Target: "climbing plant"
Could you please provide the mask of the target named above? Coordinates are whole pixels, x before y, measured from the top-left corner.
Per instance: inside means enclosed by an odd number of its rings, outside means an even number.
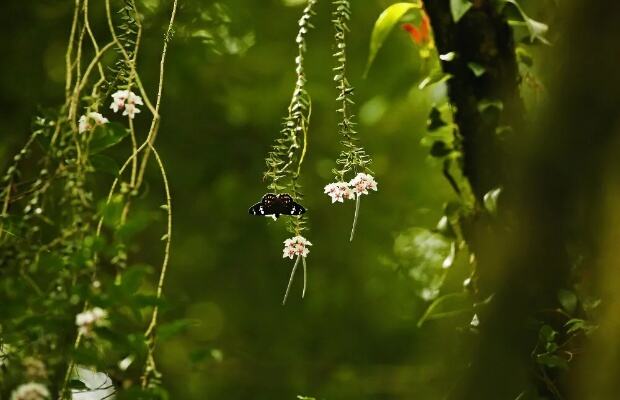
[[[110,3],[75,0],[65,60],[65,103],[34,117],[32,133],[2,178],[0,225],[0,267],[2,279],[0,297],[3,307],[0,320],[0,396],[13,399],[87,398],[162,398],[165,394],[154,356],[158,332],[170,325],[161,325],[159,315],[171,246],[172,216],[171,194],[164,163],[155,146],[161,119],[160,112],[168,47],[173,38],[177,1],[170,2],[169,21],[164,32],[159,65],[139,65],[139,52],[142,42],[155,39],[144,35],[143,16],[135,0],[124,0],[117,9]],[[161,264],[154,266],[144,264],[132,243],[147,224],[160,219],[162,213],[164,218],[161,236]],[[160,210],[135,209],[144,191],[145,176],[151,155],[160,174],[159,182],[161,203]],[[155,88],[145,87],[140,72],[146,69],[160,70]],[[92,26],[92,9],[105,13],[106,26]],[[104,28],[111,39],[104,43],[94,32]]]

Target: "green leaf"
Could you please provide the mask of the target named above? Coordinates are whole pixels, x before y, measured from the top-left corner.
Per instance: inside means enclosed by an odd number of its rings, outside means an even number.
[[[121,142],[130,132],[122,125],[117,123],[112,122],[106,124],[97,126],[93,131],[93,135],[90,141],[90,153],[95,154],[115,145]]]
[[[543,343],[547,343],[552,342],[554,341],[556,336],[557,336],[557,333],[551,326],[547,325],[543,325],[540,330],[539,333],[539,340]]]
[[[567,334],[574,334],[580,331],[582,331],[585,335],[589,335],[598,328],[598,326],[590,323],[582,319],[575,318],[570,320],[564,325],[567,329]]]
[[[516,0],[503,0],[508,4],[512,4],[516,8],[529,32],[530,36],[530,42],[534,43],[537,39],[538,40],[543,43],[548,45],[550,44],[544,36],[548,30],[548,25],[530,18],[523,10],[522,8]]]
[[[473,304],[467,293],[452,293],[440,297],[434,300],[429,306],[424,314],[418,321],[417,326],[420,327],[428,320],[432,320],[448,318],[460,315],[466,313],[472,312],[473,308]]]
[[[568,290],[560,289],[558,292],[558,299],[563,309],[570,314],[573,314],[576,309],[578,301],[577,297],[574,292]]]
[[[439,55],[440,60],[448,62],[455,60],[456,54],[455,52],[447,52],[449,53]]]
[[[450,8],[453,19],[456,24],[473,5],[470,1],[466,0],[450,0]]]
[[[492,215],[497,215],[497,204],[499,196],[501,193],[501,188],[496,188],[486,193],[483,197],[484,206],[487,211]]]
[[[376,56],[378,51],[382,46],[388,35],[401,18],[409,11],[413,9],[420,9],[421,5],[418,3],[396,3],[385,9],[380,15],[376,21],[371,35],[370,48],[367,64],[364,76],[366,76]]]
[[[486,72],[486,68],[483,66],[477,63],[473,62],[470,62],[466,65],[468,65],[469,69],[473,72],[476,77],[480,77],[481,76]]]
[[[394,245],[394,254],[400,267],[412,281],[415,290],[418,296],[425,300],[432,300],[437,296],[445,278],[446,270],[441,267],[443,263],[450,253],[450,241],[442,235],[436,232],[421,228],[411,228],[397,235]]]
[[[117,176],[120,168],[117,162],[112,158],[108,156],[101,154],[95,154],[90,157],[90,161],[95,170]]]

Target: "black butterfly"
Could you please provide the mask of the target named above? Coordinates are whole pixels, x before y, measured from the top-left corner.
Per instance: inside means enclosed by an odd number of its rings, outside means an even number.
[[[306,209],[301,205],[295,202],[289,194],[281,194],[277,195],[272,193],[267,193],[262,198],[260,202],[249,208],[249,214],[261,216],[272,216],[277,219],[281,215],[290,215],[295,216],[300,215],[306,212]]]

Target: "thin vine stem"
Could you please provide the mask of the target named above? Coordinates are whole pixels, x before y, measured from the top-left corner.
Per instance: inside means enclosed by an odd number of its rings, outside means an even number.
[[[297,269],[300,259],[303,258],[301,255],[298,255],[291,271],[291,272],[286,290],[284,296],[282,303],[282,305],[285,305],[293,282],[295,273]],[[305,258],[304,260],[304,270],[305,268]]]
[[[302,298],[306,297],[305,296],[307,285],[307,270],[306,261],[305,257],[302,257],[303,275],[303,283]]]
[[[163,260],[156,292],[156,297],[158,301],[161,298],[169,260],[172,235],[172,202],[169,184],[165,168],[157,150],[152,146],[150,146],[158,164],[164,186],[166,199],[167,223],[167,229],[165,237],[164,259]],[[152,335],[156,325],[159,307],[156,305],[153,311],[151,321],[144,335],[148,337]]]
[[[361,194],[356,195],[356,204],[354,217],[350,236],[350,242],[352,242],[354,237],[356,227],[359,213],[361,198]]]
[[[73,46],[75,35],[77,28],[77,24],[79,12],[79,8],[80,0],[75,0],[73,17],[72,22],[67,50],[65,56],[65,66],[66,70],[65,85],[65,94],[67,100],[70,96],[70,92],[72,81],[72,58]]]
[[[176,16],[178,0],[174,0],[170,20],[165,35],[160,64],[158,87],[156,98],[156,104],[153,110],[153,117],[147,137],[147,140],[152,146],[156,138],[159,125],[159,111],[161,103],[161,99],[163,90],[163,83],[165,68],[165,62],[168,48],[168,44],[172,37],[175,17]],[[143,180],[144,174],[148,160],[148,147],[143,157],[137,180],[137,184],[139,187]]]
[[[124,59],[127,63],[131,64],[131,59],[128,54],[118,37],[115,30],[111,13],[110,0],[106,0],[105,3],[108,26],[114,42],[121,53]],[[137,86],[143,99],[145,104],[151,113],[156,117],[157,113],[150,100],[138,75],[136,73],[135,77]],[[176,0],[175,0],[174,5],[174,13],[176,13]]]

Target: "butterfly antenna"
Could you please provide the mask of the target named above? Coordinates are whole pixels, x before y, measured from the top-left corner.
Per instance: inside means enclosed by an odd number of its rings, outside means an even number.
[[[286,290],[283,300],[282,305],[285,305],[288,296],[294,277],[295,273],[301,257],[303,256],[299,255],[298,255],[294,265],[291,272],[288,284]],[[304,259],[304,263],[305,265],[305,261]]]

